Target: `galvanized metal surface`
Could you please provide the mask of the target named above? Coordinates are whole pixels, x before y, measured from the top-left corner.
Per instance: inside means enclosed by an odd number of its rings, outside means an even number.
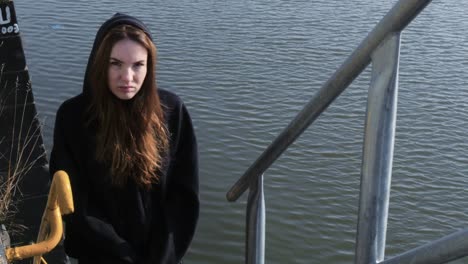
[[[355,264],[361,264],[378,263],[384,259],[385,244],[391,179],[396,119],[398,84],[398,75],[400,40],[400,33],[394,33],[387,38],[375,51],[372,56],[372,77],[368,95],[367,115],[365,125],[365,132],[362,169],[358,225],[356,240]]]
[[[0,264],[8,264],[7,258],[6,257],[6,253],[5,249],[10,247],[11,244],[9,235],[4,225],[0,225]]]
[[[1,243],[0,246],[0,264],[8,264],[6,257],[5,249],[3,245]]]
[[[246,264],[264,264],[265,240],[265,205],[263,187],[263,175],[261,175],[256,182],[251,185],[248,199],[247,208],[246,248]]]
[[[463,229],[463,230],[456,232],[432,242],[406,252],[402,254],[381,262],[381,264],[437,264],[446,263],[463,257],[468,256],[468,229]]]
[[[385,16],[361,43],[350,56],[328,80],[288,126],[247,170],[244,174],[231,188],[227,194],[227,201],[236,201],[245,191],[251,182],[253,182],[286,150],[288,146],[294,142],[311,123],[330,105],[369,64],[371,60],[371,54],[389,34],[402,31],[432,0],[400,0],[396,4]]]

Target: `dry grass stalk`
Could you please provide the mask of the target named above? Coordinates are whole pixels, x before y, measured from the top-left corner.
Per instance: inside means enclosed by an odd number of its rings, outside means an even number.
[[[11,139],[0,138],[0,151],[4,151],[8,149],[7,142],[17,143],[9,145],[9,155],[0,152],[0,159],[4,161],[8,164],[7,168],[0,168],[0,224],[4,224],[10,234],[17,234],[24,231],[27,227],[14,222],[16,213],[18,212],[17,205],[22,195],[19,189],[19,183],[24,175],[25,176],[42,156],[36,157],[32,157],[33,151],[37,145],[40,137],[40,126],[33,127],[33,123],[25,124],[26,105],[28,96],[31,91],[29,82],[27,86],[26,96],[24,98],[23,106],[18,112],[18,77],[13,89],[7,89],[7,81],[2,90],[6,93],[5,91],[14,91],[14,110]],[[0,93],[0,117],[6,108],[4,99],[12,95]],[[2,79],[4,64],[0,69],[0,81]],[[18,131],[15,132],[17,119],[20,122]]]

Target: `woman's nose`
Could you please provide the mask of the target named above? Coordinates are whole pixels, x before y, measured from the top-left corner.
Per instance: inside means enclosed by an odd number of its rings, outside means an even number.
[[[132,68],[122,68],[121,77],[122,80],[125,81],[131,81],[132,79],[133,73],[131,69]]]

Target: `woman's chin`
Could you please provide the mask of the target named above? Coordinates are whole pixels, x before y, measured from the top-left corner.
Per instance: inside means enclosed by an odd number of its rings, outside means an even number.
[[[117,93],[113,93],[118,99],[125,100],[129,100],[133,98],[134,97],[136,93],[132,92],[115,92]]]

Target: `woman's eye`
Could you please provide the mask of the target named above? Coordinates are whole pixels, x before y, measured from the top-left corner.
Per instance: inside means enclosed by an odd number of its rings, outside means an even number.
[[[144,63],[135,63],[133,66],[133,67],[135,70],[139,70],[143,68],[145,65]]]
[[[112,61],[111,60],[110,65],[115,66],[120,66],[121,64],[121,63],[116,61]]]

